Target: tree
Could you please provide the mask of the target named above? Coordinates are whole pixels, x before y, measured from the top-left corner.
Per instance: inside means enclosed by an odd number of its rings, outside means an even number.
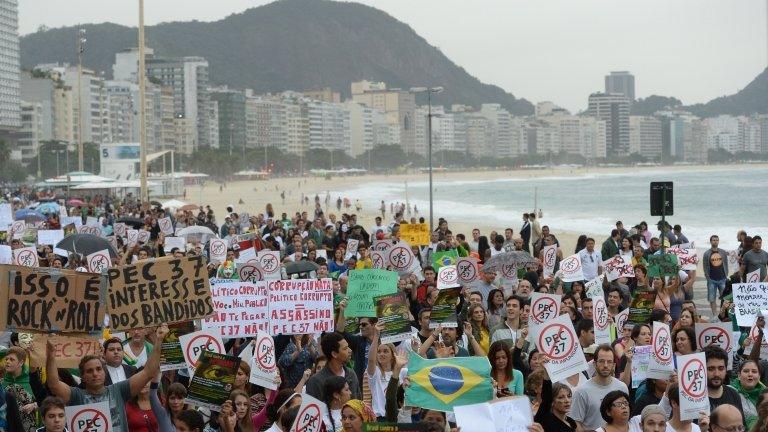
[[[3,168],[0,171],[0,181],[5,182],[19,182],[24,180],[27,176],[26,170],[16,161],[11,160],[11,151],[8,143],[4,140],[0,140],[0,164]]]

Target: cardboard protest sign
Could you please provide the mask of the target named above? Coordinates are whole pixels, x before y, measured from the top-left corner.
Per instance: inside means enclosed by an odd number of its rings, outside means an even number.
[[[593,316],[595,341],[598,345],[603,344],[610,344],[611,342],[610,322],[608,310],[604,297],[597,297],[593,299]]]
[[[318,280],[303,280],[299,279],[268,281],[269,309],[269,334],[274,335],[284,334],[289,335],[294,334],[317,333],[333,331],[334,327],[333,295],[332,280],[327,278]]]
[[[677,256],[675,254],[655,254],[648,256],[648,277],[673,276],[678,274],[679,268]]]
[[[448,266],[444,266],[439,269],[437,276],[437,288],[440,289],[449,288],[459,286],[458,280],[458,276],[457,267],[454,265],[450,265]]]
[[[456,406],[454,410],[457,426],[464,432],[522,432],[527,431],[529,426],[533,424],[533,415],[531,405],[527,398],[517,397],[505,397],[488,402],[468,405]]]
[[[733,284],[734,312],[738,326],[749,327],[753,325],[761,308],[765,308],[768,303],[768,283],[744,283],[740,284]]]
[[[408,316],[409,302],[404,292],[399,292],[391,294],[375,297],[377,315],[378,321],[384,324],[384,329],[380,334],[381,344],[394,343],[410,339],[411,335],[411,328]]]
[[[556,263],[557,255],[557,245],[552,245],[548,246],[544,246],[542,249],[542,255],[543,277],[546,278],[553,275]]]
[[[185,364],[189,371],[191,376],[194,372],[200,355],[205,351],[222,354],[227,352],[221,338],[213,332],[202,330],[181,335],[178,338]]]
[[[419,246],[425,246],[430,244],[430,236],[428,224],[424,223],[412,224],[402,223],[400,226],[400,238],[409,244]]]
[[[429,328],[433,329],[439,326],[446,328],[451,328],[458,327],[458,318],[456,313],[456,309],[461,291],[461,287],[456,287],[439,290],[437,298],[431,312]]]
[[[749,273],[748,272],[745,278],[746,283],[759,283],[761,278],[760,277],[760,270],[759,268]]]
[[[347,246],[344,259],[347,260],[353,256],[356,256],[357,254],[359,244],[359,240],[351,238],[350,237],[347,241]]]
[[[263,271],[263,276],[264,280],[275,280],[280,279],[280,255],[279,251],[263,250],[258,252],[258,261]]]
[[[299,409],[297,417],[291,427],[289,432],[324,432],[331,429],[332,425],[325,425],[323,419],[330,417],[325,403],[305,393],[302,393],[302,403]]]
[[[636,346],[632,348],[634,350],[634,354],[631,365],[632,388],[638,388],[642,382],[647,379],[647,372],[649,364],[652,347],[651,345],[646,345],[642,346]]]
[[[529,325],[533,331],[546,322],[557,317],[559,314],[562,295],[536,292],[532,292],[530,297],[531,301],[531,305],[529,317]]]
[[[684,248],[683,245],[672,247],[667,249],[667,252],[676,255],[678,259],[678,264],[680,265],[681,269],[686,271],[695,270],[699,261],[699,259],[695,249],[691,247],[692,248]]]
[[[397,292],[397,286],[398,276],[396,272],[384,270],[370,269],[363,269],[361,270],[350,270],[347,288],[347,293],[348,303],[344,313],[345,317],[376,317],[376,311],[374,297],[393,293]]]
[[[241,281],[248,282],[256,282],[264,280],[264,273],[257,259],[252,261],[243,263],[244,262],[237,263],[236,265],[238,277]]]
[[[227,250],[227,244],[224,240],[220,239],[211,239],[209,243],[209,262],[214,263],[221,263],[226,260]]]
[[[171,236],[174,234],[174,230],[172,222],[170,217],[166,217],[157,219],[158,226],[160,230],[163,234],[167,236]]]
[[[631,263],[631,259],[624,255],[617,255],[603,262],[604,274],[606,274],[609,282],[611,282],[620,278],[630,278],[634,277],[634,270]]]
[[[13,249],[13,261],[15,265],[19,266],[35,268],[39,266],[39,259],[36,248],[32,247],[22,247],[24,248]]]
[[[651,291],[636,291],[632,298],[629,308],[628,322],[634,324],[640,324],[649,322],[654,305],[656,296],[655,292]]]
[[[14,331],[24,330],[47,333],[52,332],[79,333],[89,333],[101,330],[104,313],[99,297],[100,289],[99,275],[60,269],[3,265],[0,269],[0,291],[3,297],[0,303],[0,325]]]
[[[561,381],[570,376],[586,370],[587,364],[576,333],[568,314],[564,314],[553,319],[540,326],[534,341],[538,350],[547,355],[550,360],[545,366],[552,382]]]
[[[560,279],[564,282],[571,282],[584,280],[583,270],[579,254],[578,253],[563,259],[560,263]]]
[[[112,266],[111,258],[108,250],[104,249],[105,250],[98,251],[91,254],[87,255],[87,261],[88,271],[92,273],[100,273],[105,270]]]
[[[652,348],[647,375],[648,378],[661,379],[667,379],[674,369],[674,365],[672,360],[673,354],[672,342],[670,334],[669,325],[655,321],[653,323],[652,344]]]
[[[53,246],[57,245],[59,241],[63,240],[64,236],[64,232],[63,229],[54,229],[50,230],[37,230],[37,245],[48,245]]]
[[[456,267],[458,279],[459,283],[463,285],[467,285],[473,282],[478,278],[479,272],[478,265],[478,261],[476,258],[466,257],[462,257],[457,260]]]
[[[699,419],[699,411],[710,412],[709,403],[707,381],[706,361],[704,352],[698,352],[691,354],[678,356],[677,361],[679,372],[678,376],[679,386],[680,418],[682,421]]]
[[[277,369],[275,348],[273,339],[267,332],[260,332],[256,338],[256,342],[251,363],[251,372],[249,382],[263,387],[275,390],[278,386],[279,371]]]
[[[187,322],[169,325],[169,332],[164,338],[161,343],[161,358],[160,371],[165,371],[183,369],[188,367],[185,359],[180,340],[180,337],[194,332],[194,324],[191,320]]]
[[[211,279],[211,292],[215,313],[202,321],[202,328],[213,331],[220,336],[230,338],[255,336],[258,331],[268,332],[268,307],[267,282],[238,281],[218,279]]]
[[[65,407],[66,424],[68,432],[113,432],[113,426],[110,409],[109,402],[105,402],[91,403],[82,405],[70,406]]]
[[[241,360],[239,357],[216,353],[209,351],[203,351],[198,360],[196,369],[190,380],[186,402],[190,404],[208,408],[213,411],[219,411],[222,404],[229,398]]]
[[[77,368],[81,359],[88,355],[93,355],[100,356],[102,353],[102,346],[97,338],[91,338],[83,335],[45,334],[34,334],[30,349],[30,363],[44,368],[45,364],[46,343],[49,339],[53,345],[57,366],[61,368]]]
[[[603,288],[602,288],[604,276],[604,273],[585,283],[585,293],[587,298],[592,298],[605,297]]]
[[[206,264],[201,256],[186,256],[181,258],[169,257],[143,261],[128,265],[108,269],[105,282],[107,286],[107,297],[106,302],[114,331],[156,326],[165,323],[169,324],[203,318],[214,313]]]

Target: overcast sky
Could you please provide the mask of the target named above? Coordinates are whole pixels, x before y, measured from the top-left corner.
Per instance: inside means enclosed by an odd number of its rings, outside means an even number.
[[[602,90],[604,74],[612,70],[629,70],[636,76],[636,95],[641,98],[653,94],[676,96],[687,104],[707,101],[715,97],[734,93],[746,85],[765,68],[768,61],[766,0],[389,0],[359,0],[364,3],[383,10],[411,27],[455,62],[484,82],[496,84],[519,97],[525,97],[533,102],[549,100],[575,111],[585,108],[588,93]],[[137,24],[137,0],[66,0],[66,7],[62,7],[63,0],[20,0],[19,5],[20,34],[34,32],[41,24],[50,27],[109,21],[133,26]],[[166,21],[212,21],[270,2],[265,0],[145,0],[145,20],[148,25]]]

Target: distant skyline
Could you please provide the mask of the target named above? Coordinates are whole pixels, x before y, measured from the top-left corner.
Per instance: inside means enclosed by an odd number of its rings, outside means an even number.
[[[763,71],[768,63],[768,0],[740,0],[736,2],[719,0],[647,0],[640,2],[629,0],[486,0],[475,2],[456,0],[360,0],[356,2],[380,9],[410,26],[430,44],[437,47],[449,58],[485,83],[495,84],[518,97],[523,97],[534,103],[549,100],[574,112],[586,109],[588,94],[603,90],[603,77],[611,71],[627,70],[636,76],[636,94],[639,99],[655,94],[680,98],[685,104],[703,103],[717,97],[737,92]],[[64,9],[60,0],[20,0],[19,5],[20,35],[36,32],[39,26],[58,27],[89,23],[112,22],[129,26],[137,26],[137,1],[68,0]],[[145,0],[145,24],[150,25],[171,21],[216,21],[249,8],[271,3],[266,0]]]

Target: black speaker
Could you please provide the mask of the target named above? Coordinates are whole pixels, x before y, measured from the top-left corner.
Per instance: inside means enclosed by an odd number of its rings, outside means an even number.
[[[650,182],[650,212],[651,216],[669,216],[673,215],[673,182],[669,181],[670,182]]]

